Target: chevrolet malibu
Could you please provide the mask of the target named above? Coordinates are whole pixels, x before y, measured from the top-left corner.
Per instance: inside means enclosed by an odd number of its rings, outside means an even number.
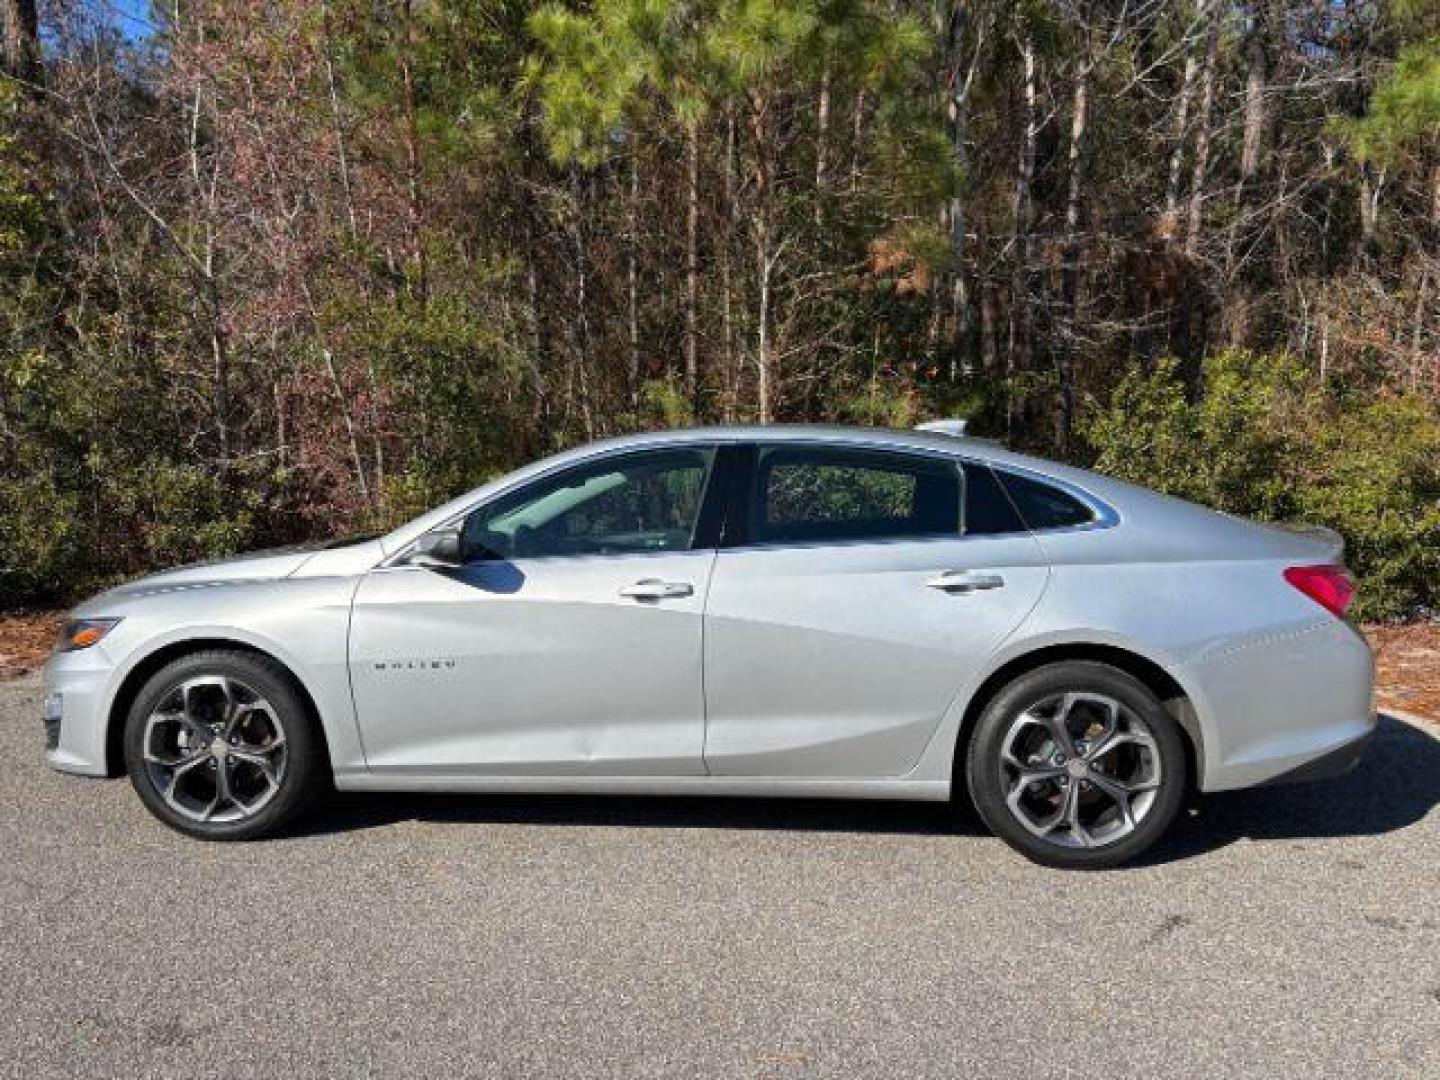
[[[1189,794],[1336,774],[1354,764],[1373,729],[1371,653],[1344,617],[1353,589],[1335,534],[1249,523],[1085,471],[1015,454],[941,421],[916,431],[789,427],[701,429],[632,436],[591,445],[528,466],[375,539],[270,552],[153,575],[101,594],[76,609],[46,670],[45,722],[50,765],[67,773],[128,776],[143,803],[168,826],[207,840],[242,840],[276,832],[326,790],[694,794],[970,801],[993,832],[1037,863],[1074,868],[1110,867],[1137,856],[1163,834]]]

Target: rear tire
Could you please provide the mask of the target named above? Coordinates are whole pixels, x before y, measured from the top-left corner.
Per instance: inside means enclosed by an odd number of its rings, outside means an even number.
[[[998,836],[1035,863],[1065,869],[1102,869],[1117,866],[1138,856],[1165,833],[1182,804],[1187,788],[1187,758],[1181,732],[1153,693],[1130,675],[1104,664],[1090,661],[1066,661],[1047,665],[1018,677],[993,697],[971,735],[966,756],[967,787],[980,818]]]
[[[206,840],[249,840],[276,833],[310,805],[324,786],[323,742],[287,671],[267,657],[236,650],[212,650],[184,656],[162,667],[142,688],[129,711],[124,732],[124,758],[130,779],[143,804],[161,821],[180,832]]]

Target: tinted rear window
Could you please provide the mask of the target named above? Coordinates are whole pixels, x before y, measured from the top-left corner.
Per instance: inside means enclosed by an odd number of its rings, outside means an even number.
[[[753,506],[752,537],[755,542],[822,542],[896,538],[959,533],[960,487],[958,470],[949,462],[902,454],[808,448],[778,448],[762,451],[757,472]]]
[[[1024,522],[1032,530],[1041,530],[1071,527],[1088,523],[1094,520],[1094,512],[1082,502],[1061,489],[1037,480],[1000,470],[995,470]]]
[[[985,535],[1024,532],[1025,527],[1009,497],[1005,493],[992,470],[987,465],[968,463],[964,466],[966,487],[965,496],[964,529],[965,535]]]

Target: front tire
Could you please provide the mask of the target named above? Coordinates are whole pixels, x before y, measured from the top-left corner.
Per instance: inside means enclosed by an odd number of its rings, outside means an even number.
[[[1087,661],[1064,661],[1027,672],[1002,689],[988,705],[970,738],[966,763],[968,788],[979,815],[994,833],[1032,861],[1048,866],[1071,869],[1104,869],[1129,861],[1151,846],[1170,826],[1184,799],[1187,786],[1187,759],[1180,729],[1153,694],[1133,677],[1108,665]]]
[[[181,833],[208,840],[248,840],[275,833],[313,802],[322,773],[322,748],[309,714],[286,671],[268,658],[231,649],[188,654],[155,672],[136,697],[125,722],[124,754],[127,771],[139,798],[156,817]]]

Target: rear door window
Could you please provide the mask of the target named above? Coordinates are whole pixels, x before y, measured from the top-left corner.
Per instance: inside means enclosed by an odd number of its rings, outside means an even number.
[[[813,447],[773,447],[760,450],[751,501],[750,537],[755,543],[808,543],[898,539],[959,534],[962,486],[956,464],[940,459],[902,453]]]

